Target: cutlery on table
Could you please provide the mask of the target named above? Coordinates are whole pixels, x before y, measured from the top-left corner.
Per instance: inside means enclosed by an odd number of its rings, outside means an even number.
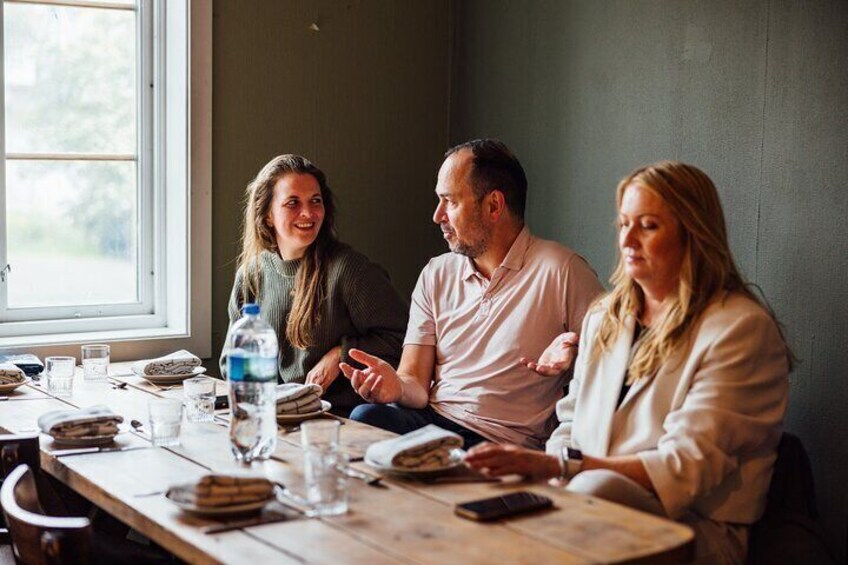
[[[293,516],[283,513],[275,512],[269,515],[265,515],[258,517],[229,522],[225,524],[207,527],[203,531],[207,534],[212,534],[221,533],[244,528],[260,525],[285,521],[299,517],[300,516]]]
[[[150,439],[147,433],[142,429],[144,425],[141,421],[133,419],[130,423],[130,425],[133,429],[134,432],[143,437],[147,439]]]
[[[381,485],[382,478],[378,476],[373,476],[359,471],[354,469],[347,468],[344,472],[347,477],[363,481],[366,485],[374,487],[380,487],[385,488],[385,485]]]
[[[480,476],[444,476],[440,477],[437,477],[422,479],[422,482],[433,484],[469,483],[499,483],[503,481],[499,478]]]
[[[63,457],[76,455],[98,453],[131,451],[145,449],[152,449],[152,446],[127,446],[125,447],[90,447],[62,450],[56,450],[49,453],[54,457]]]

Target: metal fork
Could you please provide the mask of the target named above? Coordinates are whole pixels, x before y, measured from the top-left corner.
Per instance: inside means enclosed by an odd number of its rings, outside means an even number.
[[[382,477],[370,475],[351,468],[347,468],[343,471],[347,477],[352,478],[363,481],[366,485],[376,487],[380,487],[384,486],[381,483]]]

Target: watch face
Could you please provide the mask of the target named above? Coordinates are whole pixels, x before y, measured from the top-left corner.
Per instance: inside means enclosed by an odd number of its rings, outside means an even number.
[[[575,460],[582,461],[583,457],[582,451],[578,449],[571,448],[567,448],[567,456],[568,460]]]

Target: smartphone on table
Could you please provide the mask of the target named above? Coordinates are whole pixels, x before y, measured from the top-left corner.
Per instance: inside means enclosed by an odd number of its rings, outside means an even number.
[[[479,521],[490,521],[553,507],[553,501],[545,496],[526,491],[521,491],[500,496],[460,503],[455,506],[455,513],[463,517]]]

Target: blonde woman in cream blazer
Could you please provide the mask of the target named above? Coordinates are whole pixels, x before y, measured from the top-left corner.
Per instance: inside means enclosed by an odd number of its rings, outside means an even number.
[[[473,448],[465,460],[470,466],[491,475],[522,474],[532,478],[567,478],[569,490],[590,494],[684,522],[695,529],[698,562],[731,563],[745,562],[749,528],[763,513],[787,403],[788,375],[791,357],[778,324],[743,281],[733,261],[717,191],[709,177],[695,167],[675,162],[662,162],[635,170],[618,185],[617,196],[620,259],[612,280],[613,290],[586,315],[580,337],[580,349],[568,395],[557,403],[558,425],[543,454],[516,446],[485,444]],[[538,363],[525,363],[545,375],[566,352],[561,341],[552,343]]]

